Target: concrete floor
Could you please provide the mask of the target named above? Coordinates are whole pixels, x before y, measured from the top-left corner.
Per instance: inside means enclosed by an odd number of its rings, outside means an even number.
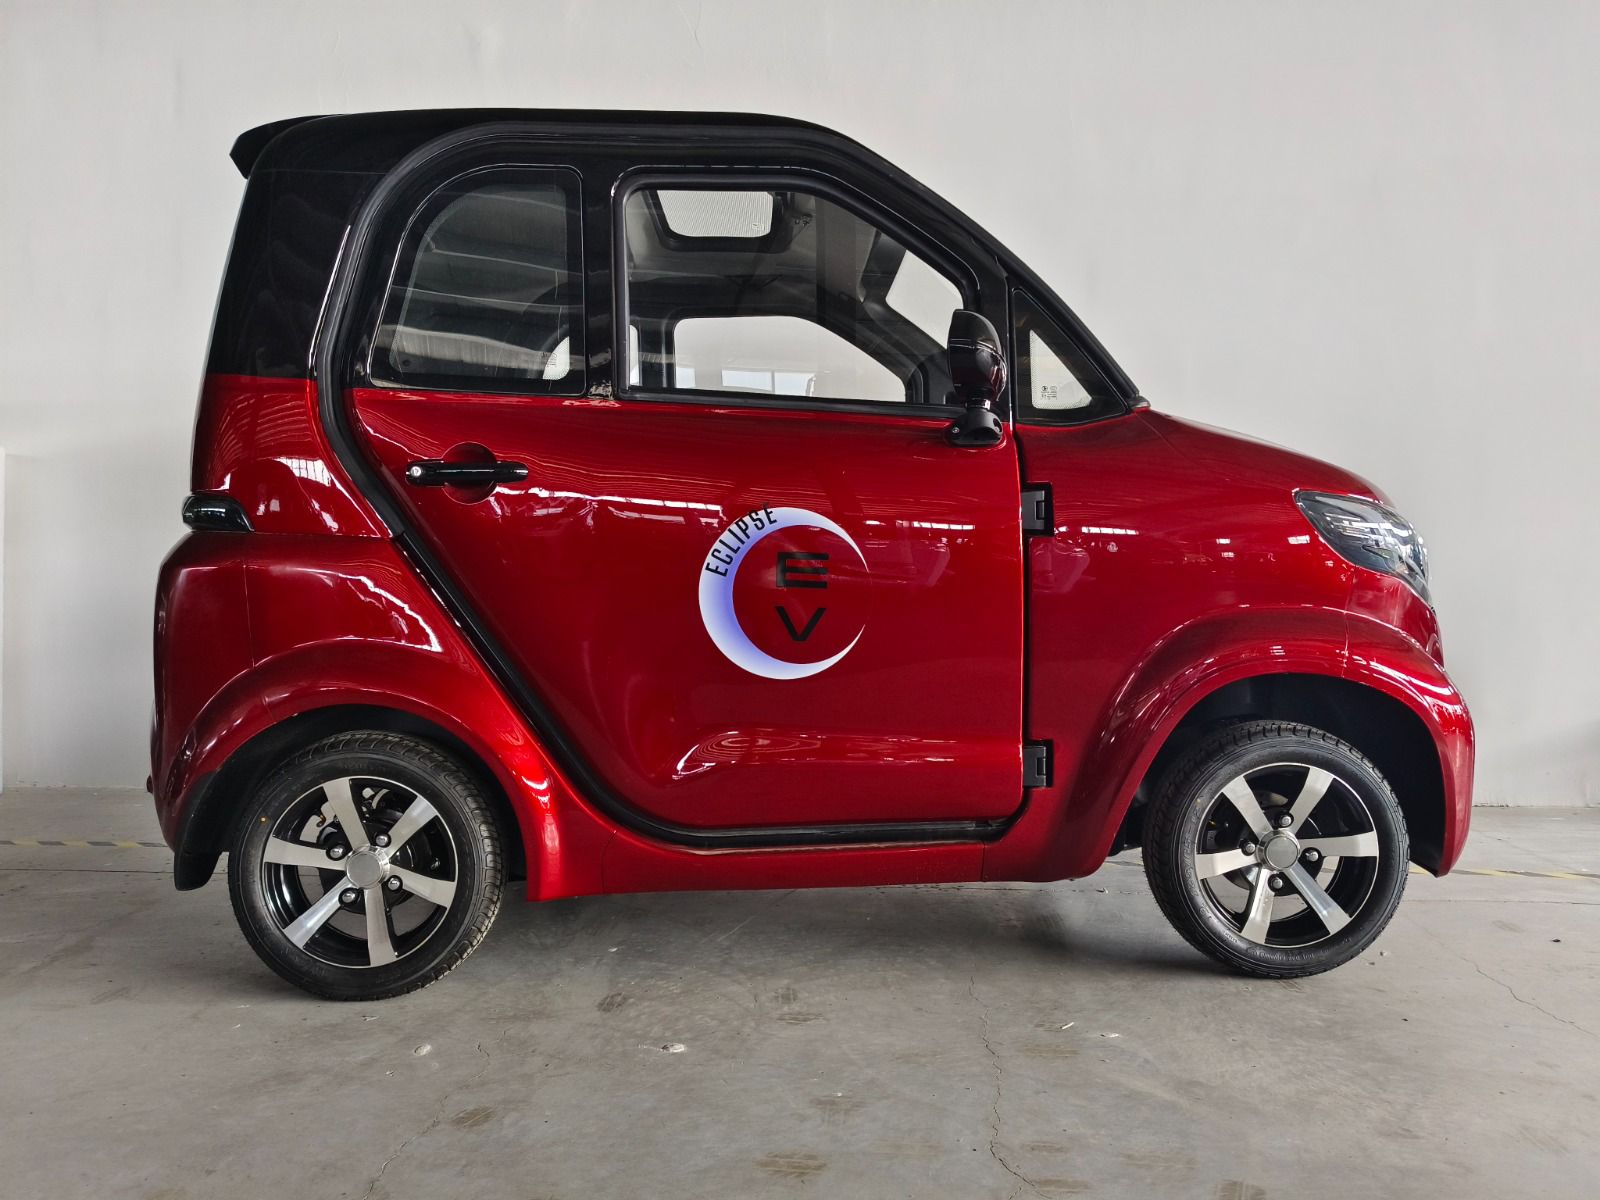
[[[237,931],[221,881],[190,895],[172,891],[164,849],[0,845],[0,1195],[23,1197],[653,1197],[1201,1197],[1596,1196],[1600,1183],[1600,878],[1495,874],[1412,877],[1399,916],[1374,950],[1330,975],[1299,982],[1255,983],[1220,973],[1181,942],[1159,916],[1132,855],[1075,884],[597,898],[506,908],[479,954],[440,985],[395,1002],[341,1006],[304,997],[261,967]],[[1600,872],[1600,810],[1482,810],[1465,866],[1513,871]],[[0,796],[0,839],[157,839],[146,797],[132,792],[19,791]]]

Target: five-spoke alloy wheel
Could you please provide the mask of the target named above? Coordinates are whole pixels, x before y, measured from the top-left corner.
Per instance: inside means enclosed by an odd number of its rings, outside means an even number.
[[[500,836],[481,785],[454,760],[429,743],[386,733],[354,733],[331,737],[299,753],[271,775],[251,799],[234,842],[229,867],[230,890],[241,927],[260,956],[283,977],[316,994],[339,999],[375,999],[414,990],[445,974],[477,947],[499,907],[503,882]]]
[[[1310,726],[1255,720],[1228,726],[1205,738],[1168,768],[1150,805],[1145,828],[1145,865],[1153,892],[1171,923],[1196,947],[1229,966],[1248,973],[1276,977],[1306,975],[1330,969],[1359,953],[1383,930],[1399,902],[1408,870],[1408,844],[1403,817],[1391,789],[1375,766],[1348,743]]]

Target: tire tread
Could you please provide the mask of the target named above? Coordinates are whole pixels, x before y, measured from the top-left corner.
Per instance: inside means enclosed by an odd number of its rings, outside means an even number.
[[[1167,768],[1160,781],[1146,818],[1144,864],[1147,881],[1163,914],[1191,946],[1216,961],[1240,973],[1264,979],[1297,978],[1330,968],[1300,968],[1260,963],[1206,937],[1186,905],[1179,883],[1176,863],[1168,861],[1166,849],[1175,843],[1178,827],[1187,811],[1183,794],[1206,764],[1226,753],[1286,737],[1313,740],[1358,761],[1388,788],[1387,781],[1374,763],[1351,744],[1326,731],[1302,723],[1280,720],[1248,720],[1230,723],[1200,740]],[[1349,955],[1359,954],[1381,931],[1381,925]],[[1399,825],[1402,855],[1409,851],[1402,818]],[[1394,903],[1399,903],[1407,872],[1403,870]],[[1389,803],[1396,804],[1390,792]]]
[[[244,936],[258,956],[282,978],[322,998],[341,1001],[371,1001],[409,994],[440,980],[467,959],[485,939],[503,901],[506,875],[499,826],[479,784],[457,760],[433,744],[411,736],[375,731],[355,731],[331,735],[307,746],[277,765],[258,785],[256,796],[264,795],[279,778],[328,755],[347,753],[378,753],[404,758],[418,768],[440,775],[468,801],[474,834],[483,846],[486,862],[480,903],[448,953],[426,971],[400,984],[364,990],[334,990],[307,975],[291,973],[276,957],[245,914],[242,880],[230,857],[229,886],[235,914]],[[245,827],[243,823],[232,844],[238,847]]]

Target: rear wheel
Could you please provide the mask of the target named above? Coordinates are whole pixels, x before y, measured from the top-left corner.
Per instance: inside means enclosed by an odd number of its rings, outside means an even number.
[[[464,960],[484,937],[502,899],[503,871],[499,833],[481,786],[456,761],[428,743],[397,735],[370,732],[336,735],[305,749],[269,776],[249,802],[229,858],[230,893],[240,925],[254,949],[275,972],[309,992],[333,999],[377,999],[401,994],[433,982]]]
[[[1391,789],[1377,768],[1351,745],[1323,731],[1303,725],[1259,720],[1231,725],[1207,737],[1165,772],[1146,820],[1145,869],[1157,901],[1172,924],[1193,946],[1238,971],[1268,977],[1303,976],[1327,970],[1354,957],[1377,937],[1398,907],[1407,876],[1408,844],[1403,817]]]

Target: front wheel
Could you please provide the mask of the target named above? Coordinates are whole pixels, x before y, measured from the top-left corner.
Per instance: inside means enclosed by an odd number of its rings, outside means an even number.
[[[1401,899],[1408,871],[1408,840],[1402,812],[1387,782],[1374,765],[1350,744],[1308,725],[1253,720],[1230,725],[1209,736],[1174,763],[1163,776],[1147,816],[1144,853],[1147,876],[1158,903],[1173,926],[1196,948],[1243,974],[1280,978],[1316,974],[1344,963],[1370,945],[1390,920]]]
[[[230,852],[229,886],[235,912],[247,940],[272,970],[309,992],[334,1000],[386,999],[427,985],[461,963],[483,939],[500,905],[504,876],[499,832],[481,785],[454,760],[429,743],[393,734],[365,732],[333,736],[306,748],[271,774],[249,800]]]

